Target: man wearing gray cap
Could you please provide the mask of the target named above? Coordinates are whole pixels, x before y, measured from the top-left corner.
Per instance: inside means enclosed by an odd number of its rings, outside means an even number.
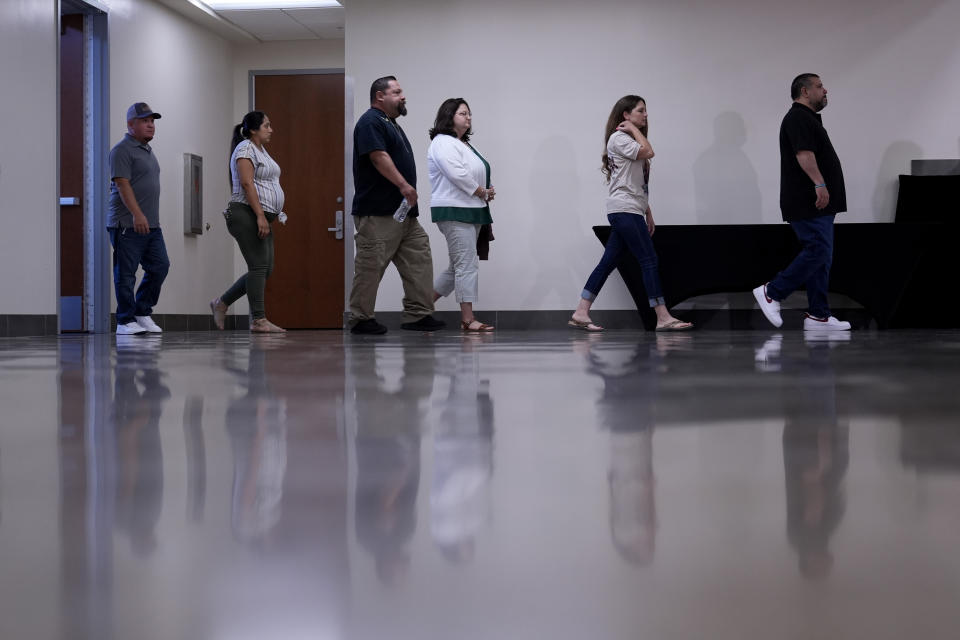
[[[111,187],[107,228],[113,248],[114,283],[117,302],[117,335],[129,335],[163,332],[151,317],[170,265],[159,221],[160,166],[149,144],[155,133],[155,120],[162,118],[144,102],[136,102],[127,109],[127,135],[112,148],[109,157]],[[134,293],[138,265],[143,268],[144,274],[140,285]]]

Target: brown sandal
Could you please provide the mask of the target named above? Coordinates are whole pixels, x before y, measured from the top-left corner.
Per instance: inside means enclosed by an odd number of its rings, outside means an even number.
[[[280,334],[287,333],[285,329],[281,328],[267,320],[264,318],[259,321],[255,319],[250,328],[250,332],[259,334],[276,333]]]
[[[224,330],[225,324],[226,313],[229,307],[223,303],[219,297],[211,301],[209,305],[212,313],[215,325],[220,330]],[[223,305],[222,309],[220,305]]]
[[[475,319],[471,322],[461,321],[461,330],[467,332],[476,332],[481,333],[494,331],[495,327],[481,322]],[[475,328],[470,327],[475,323],[479,323],[479,327]]]
[[[596,324],[591,321],[579,321],[572,318],[567,323],[570,327],[588,332],[589,333],[599,333],[605,331],[604,327]]]

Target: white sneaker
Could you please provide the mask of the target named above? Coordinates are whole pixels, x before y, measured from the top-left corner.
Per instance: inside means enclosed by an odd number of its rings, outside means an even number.
[[[160,348],[161,342],[158,340],[145,339],[140,335],[120,334],[116,336],[116,347],[118,352],[131,352],[142,353],[155,351]]]
[[[783,336],[779,333],[773,335],[767,339],[761,348],[755,351],[755,368],[760,371],[781,371],[781,366],[779,360],[781,352]]]
[[[766,284],[753,288],[753,294],[761,310],[772,325],[778,328],[782,326],[783,322],[780,312],[780,303],[768,297],[766,293]]]
[[[841,321],[832,316],[825,319],[819,319],[807,314],[804,320],[804,331],[851,331],[851,324],[846,321]]]
[[[155,323],[150,316],[135,316],[135,322],[147,332],[152,333],[162,333],[163,329]]]
[[[803,334],[805,344],[810,345],[813,343],[827,343],[831,349],[841,343],[847,343],[851,341],[851,331],[821,329],[819,330],[804,330]]]
[[[116,335],[139,335],[147,333],[146,329],[136,322],[129,322],[125,324],[117,324]]]

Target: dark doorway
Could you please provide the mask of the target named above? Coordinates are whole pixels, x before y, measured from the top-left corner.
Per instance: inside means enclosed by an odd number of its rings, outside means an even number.
[[[60,332],[108,331],[109,327],[110,279],[110,257],[103,229],[107,191],[106,165],[108,118],[108,100],[106,92],[108,71],[107,42],[107,15],[97,1],[60,0],[59,70],[58,78],[59,146],[58,313]]]

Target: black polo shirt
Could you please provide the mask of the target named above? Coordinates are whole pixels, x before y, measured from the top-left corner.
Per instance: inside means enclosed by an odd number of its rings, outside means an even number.
[[[395,119],[388,118],[384,112],[372,107],[358,119],[354,132],[353,169],[355,192],[353,202],[352,214],[362,216],[370,215],[377,216],[393,215],[403,199],[400,190],[377,170],[370,158],[370,152],[385,151],[392,160],[397,169],[409,184],[416,189],[416,163],[409,141]],[[407,215],[418,217],[418,207],[414,206]]]
[[[781,159],[781,176],[780,203],[783,219],[788,222],[844,212],[847,208],[844,181],[840,162],[822,122],[821,116],[808,107],[795,101],[782,121],[779,138]],[[814,184],[801,167],[796,157],[799,151],[812,151],[829,192],[830,201],[824,209],[818,210],[815,206],[816,196]]]

